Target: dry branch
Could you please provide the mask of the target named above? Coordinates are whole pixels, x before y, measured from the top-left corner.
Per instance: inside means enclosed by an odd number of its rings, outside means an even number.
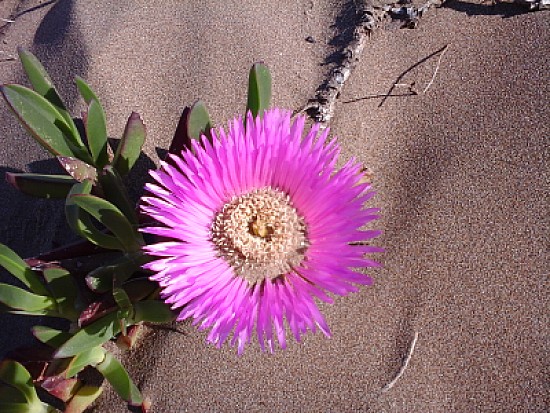
[[[301,110],[306,112],[317,122],[323,124],[327,124],[332,118],[336,101],[346,81],[349,77],[363,50],[368,37],[384,18],[386,13],[378,7],[374,7],[372,0],[354,0],[357,19],[352,39],[342,52],[343,57],[339,65],[333,68],[327,81],[322,84],[318,89],[315,97]]]
[[[518,3],[520,4],[527,5],[528,6],[530,10],[534,11],[541,10],[550,9],[550,0],[514,0],[514,3]]]
[[[375,4],[373,0],[354,0],[357,22],[355,26],[352,40],[342,51],[342,59],[338,65],[333,68],[328,79],[318,89],[315,97],[299,112],[307,112],[315,121],[325,125],[329,123],[333,115],[336,102],[347,80],[358,61],[370,35],[380,24],[384,20],[389,17],[395,17],[402,18],[406,16],[408,28],[416,26],[411,23],[419,18],[431,7],[440,5],[446,0],[431,0],[419,7],[396,7]]]
[[[317,89],[315,97],[308,102],[299,112],[307,112],[311,118],[327,127],[334,114],[335,106],[346,81],[350,76],[362,53],[368,38],[373,31],[380,26],[381,22],[387,18],[404,20],[404,27],[415,28],[418,24],[419,19],[431,8],[442,6],[446,0],[428,0],[419,6],[410,5],[404,6],[397,4],[386,4],[374,3],[379,0],[354,0],[357,22],[354,28],[353,38],[342,51],[342,59],[331,71],[327,80]],[[512,0],[512,3],[526,5],[531,11],[550,9],[550,0]],[[425,93],[433,81],[437,72],[437,67],[432,80],[424,92]],[[439,64],[444,52],[440,56]]]

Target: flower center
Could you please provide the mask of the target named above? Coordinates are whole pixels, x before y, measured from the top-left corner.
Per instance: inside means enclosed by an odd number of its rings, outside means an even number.
[[[289,196],[281,191],[267,187],[255,190],[235,198],[223,206],[222,210],[214,218],[212,226],[212,242],[217,246],[219,253],[233,268],[236,274],[248,281],[249,285],[254,285],[266,279],[273,279],[286,273],[302,262],[307,245],[306,226],[304,220],[292,205]]]

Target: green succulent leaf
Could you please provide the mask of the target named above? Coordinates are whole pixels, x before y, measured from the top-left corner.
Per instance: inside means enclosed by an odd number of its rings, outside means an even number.
[[[12,310],[8,309],[6,312],[16,315],[37,316],[41,316],[56,317],[58,318],[62,316],[55,310],[51,309],[46,309],[30,311],[20,310]],[[2,311],[1,306],[0,304],[0,312]]]
[[[57,358],[64,358],[73,356],[82,352],[101,345],[108,341],[121,331],[117,313],[118,312],[114,311],[86,326],[77,331],[74,335],[61,346],[54,356]]]
[[[15,188],[28,195],[41,198],[52,199],[61,199],[65,198],[76,181],[69,176],[63,175],[47,175],[28,173],[6,173],[6,180]]]
[[[65,413],[82,413],[100,396],[102,392],[102,388],[100,387],[89,385],[84,385],[78,390],[66,406],[64,412]]]
[[[13,387],[7,386],[0,383],[0,407],[2,404],[15,403],[26,403],[25,397],[20,391]]]
[[[169,305],[159,300],[146,300],[135,303],[134,307],[135,311],[134,322],[136,323],[141,322],[164,323],[170,322],[175,320],[176,314],[171,310]]]
[[[123,310],[127,310],[132,309],[132,304],[130,299],[125,291],[121,288],[114,288],[113,291],[113,297],[119,308]]]
[[[129,297],[132,302],[137,302],[142,300],[150,296],[159,289],[158,283],[150,280],[146,277],[140,278],[133,278],[123,284],[122,287]],[[151,257],[145,256],[146,258],[151,259]]]
[[[12,250],[8,247],[0,243],[0,266],[4,267],[9,272],[24,284],[33,292],[37,294],[46,295],[49,293],[37,274],[33,271],[27,263]]]
[[[77,158],[72,157],[68,157],[58,156],[57,159],[61,165],[73,179],[81,183],[85,180],[89,180],[95,182],[97,178],[97,173],[96,168],[84,162]]]
[[[29,312],[33,312],[43,310],[51,310],[55,311],[55,301],[50,297],[35,294],[9,284],[0,283],[0,303],[1,303],[15,310],[21,310]]]
[[[209,116],[206,106],[202,101],[197,101],[191,106],[189,114],[187,121],[187,132],[189,137],[193,139],[200,139],[201,135],[205,134],[210,137],[210,132],[212,127],[212,123]]]
[[[91,272],[86,277],[86,283],[91,290],[98,292],[105,292],[113,288],[114,283],[119,285],[131,277],[136,271],[140,269],[140,266],[147,262],[152,258],[146,257],[141,251],[133,253],[128,253],[110,262],[103,266],[97,268]]]
[[[69,196],[72,201],[91,215],[113,233],[123,246],[124,250],[130,252],[134,252],[140,250],[141,246],[141,237],[136,230],[120,210],[116,206],[101,198],[91,195],[82,194]]]
[[[135,112],[132,112],[127,122],[123,136],[117,147],[113,161],[113,165],[120,175],[126,176],[140,156],[141,150],[146,138],[146,127],[139,114]]]
[[[77,297],[77,288],[70,272],[60,267],[51,267],[43,270],[43,275],[47,282],[47,286],[57,305],[57,310],[63,317],[73,321],[78,319],[78,313],[76,310],[75,305]]]
[[[74,132],[75,136],[79,136],[79,133],[70,114],[67,110],[50,77],[45,69],[38,59],[33,54],[21,47],[18,47],[18,54],[24,70],[32,86],[36,92],[45,98],[56,107],[58,111],[63,117]]]
[[[179,121],[173,138],[169,148],[169,154],[178,154],[183,150],[191,148],[192,139],[199,139],[202,134],[206,135],[211,141],[211,132],[212,124],[205,104],[201,101],[197,101],[190,107],[185,107]]]
[[[89,85],[80,77],[76,75],[75,80],[76,84],[80,94],[88,105],[89,105],[92,100],[100,101],[99,100],[97,96],[93,91]]]
[[[96,367],[95,366],[104,360],[106,351],[100,346],[98,346],[84,351],[74,356],[69,363],[67,368],[64,373],[65,378],[70,378],[74,376],[88,366]]]
[[[56,348],[60,347],[64,343],[71,337],[70,333],[58,330],[45,326],[37,325],[32,328],[32,332],[35,337],[41,342],[51,347]]]
[[[85,161],[89,161],[90,157],[83,144],[79,136],[74,134],[71,128],[64,118],[51,103],[39,94],[23,86],[13,84],[0,86],[0,91],[11,109],[25,128],[35,139],[39,143],[47,150],[55,156],[75,156]]]
[[[97,245],[109,249],[124,250],[122,243],[115,237],[111,235],[105,234],[98,229],[94,224],[89,214],[80,207],[75,201],[75,195],[90,194],[92,186],[92,181],[87,180],[74,185],[67,197],[65,208],[65,212],[68,224],[75,233]]]
[[[141,405],[143,402],[143,398],[140,392],[129,376],[127,372],[123,366],[112,354],[107,352],[104,360],[95,367],[107,380],[120,397],[127,401],[130,405],[137,406]]]
[[[252,66],[249,75],[248,93],[247,108],[247,112],[250,111],[254,117],[262,115],[265,110],[269,108],[271,100],[271,90],[272,80],[270,72],[267,66],[262,63],[257,63]]]
[[[46,413],[55,412],[56,410],[45,405],[41,403],[35,406],[31,406],[27,403],[19,403],[5,402],[7,403],[0,402],[0,411],[3,413]]]
[[[101,168],[108,163],[107,140],[107,134],[106,119],[104,111],[98,99],[92,99],[89,104],[86,120],[86,135],[88,140],[88,144],[93,158],[94,164],[97,168]]]
[[[25,411],[29,413],[34,412],[38,413],[47,411],[47,406],[41,402],[37,395],[31,376],[24,366],[17,362],[10,360],[5,360],[0,365],[0,381],[3,382],[16,389],[24,396],[26,403],[23,403],[28,407]],[[9,402],[0,401],[0,411],[5,412],[10,411]],[[17,403],[13,403],[14,409]]]
[[[119,173],[111,166],[109,165],[104,167],[100,175],[99,179],[106,199],[117,207],[121,211],[131,224],[137,227],[138,223],[138,218],[136,212],[135,207],[130,200],[127,193],[126,188]],[[141,239],[141,234],[138,233],[140,237]]]

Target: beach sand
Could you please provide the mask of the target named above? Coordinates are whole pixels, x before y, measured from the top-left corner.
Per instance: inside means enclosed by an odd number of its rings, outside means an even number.
[[[256,343],[239,358],[234,348],[217,349],[205,343],[206,334],[183,322],[173,326],[175,330],[152,326],[137,349],[121,355],[142,392],[152,400],[154,412],[298,412],[543,412],[548,410],[549,303],[548,262],[548,177],[550,16],[549,11],[526,13],[517,5],[485,5],[453,0],[441,8],[429,10],[414,31],[389,22],[372,34],[336,105],[330,131],[339,138],[344,160],[354,155],[374,173],[373,185],[378,194],[369,204],[382,208],[382,219],[375,225],[385,232],[376,242],[388,251],[379,256],[385,267],[370,271],[375,285],[321,307],[334,334],[331,339],[311,334],[272,355],[261,353]],[[182,108],[200,98],[205,101],[217,125],[244,111],[248,68],[256,61],[263,61],[273,70],[273,104],[295,110],[305,105],[328,75],[335,54],[346,42],[346,29],[354,19],[352,2],[309,0],[274,2],[208,0],[199,2],[151,1],[57,1],[23,14],[0,30],[1,50],[15,56],[19,44],[30,49],[41,59],[75,114],[81,109],[72,80],[75,74],[86,78],[99,95],[107,110],[110,136],[119,138],[130,111],[139,111],[147,123],[148,139],[133,187],[138,188],[146,170],[158,163],[158,149],[167,149]],[[66,241],[68,232],[60,204],[27,198],[0,181],[0,241],[29,257]],[[56,166],[0,105],[0,172],[27,170],[51,173]],[[30,319],[1,316],[0,353],[29,340]],[[125,405],[107,385],[104,394],[91,412],[125,412]],[[0,83],[24,81],[18,60],[0,62]],[[38,1],[0,1],[1,17],[37,6]],[[448,44],[431,87],[422,94],[437,68],[439,54],[412,69],[408,68]],[[392,388],[383,389],[398,373],[416,335],[415,346],[405,371]],[[400,77],[399,84],[413,84],[419,95],[409,95],[407,86],[397,86],[387,99],[381,98]]]

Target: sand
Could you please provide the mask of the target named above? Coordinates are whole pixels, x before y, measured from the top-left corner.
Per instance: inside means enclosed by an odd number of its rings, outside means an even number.
[[[354,155],[372,170],[378,195],[371,204],[382,208],[383,218],[377,225],[385,231],[377,243],[385,247],[384,268],[370,271],[376,284],[321,308],[334,334],[332,339],[312,334],[273,355],[263,354],[255,344],[239,358],[233,348],[216,349],[205,344],[205,335],[186,323],[176,325],[177,331],[152,327],[139,348],[123,357],[141,390],[153,400],[153,412],[257,411],[390,412],[539,412],[548,411],[548,250],[549,238],[548,212],[549,62],[550,27],[549,12],[524,13],[514,5],[487,6],[451,0],[445,7],[428,12],[413,31],[389,23],[372,35],[335,108],[331,129],[340,138],[344,159]],[[254,61],[264,60],[274,73],[274,104],[295,110],[307,103],[330,70],[327,60],[342,47],[340,32],[354,18],[350,2],[306,0],[294,2],[212,1],[190,2],[154,1],[83,2],[59,1],[22,15],[0,31],[1,50],[15,55],[15,46],[26,46],[40,57],[57,84],[80,74],[97,90],[107,110],[111,137],[119,137],[131,110],[139,111],[148,124],[149,136],[139,173],[158,162],[157,149],[167,148],[182,107],[201,97],[207,104],[217,125],[243,110],[248,69]],[[64,242],[68,233],[59,205],[19,195],[0,182],[0,240],[27,257]],[[0,105],[0,172],[17,170],[52,171],[55,166]],[[424,94],[379,99],[408,68],[445,45],[449,44],[431,88]],[[29,320],[3,316],[0,353],[28,340]],[[399,83],[413,83],[420,92],[430,81],[437,64],[437,55],[404,75]],[[93,412],[124,412],[126,407],[108,387]],[[0,82],[23,82],[19,62],[0,62]],[[406,370],[391,389],[382,391],[398,372],[416,333],[418,338]],[[35,7],[37,1],[1,1],[1,13]],[[72,83],[59,87],[76,114],[80,108]],[[407,87],[397,87],[393,93],[407,94]]]

